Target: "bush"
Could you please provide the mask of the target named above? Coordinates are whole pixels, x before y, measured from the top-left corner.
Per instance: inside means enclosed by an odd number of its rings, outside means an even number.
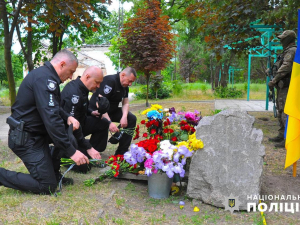
[[[183,90],[183,88],[182,83],[177,80],[175,80],[171,83],[173,84],[173,89],[172,91],[174,95],[178,95],[182,94]]]
[[[208,89],[207,85],[203,84],[200,86],[201,91],[205,94]]]
[[[220,87],[219,87],[215,88],[215,90],[214,95],[221,98],[238,98],[243,97],[243,93],[244,94],[241,90],[236,90],[236,88]]]
[[[172,89],[173,85],[169,83],[163,82],[160,88],[158,89],[157,94],[157,98],[160,99],[164,99],[170,97],[171,93],[172,93]],[[141,87],[140,91],[137,91],[135,94],[137,99],[146,99],[147,87],[146,85],[145,85]],[[149,94],[148,98],[151,99],[156,99],[156,93],[152,87],[152,85],[150,85],[149,88]]]

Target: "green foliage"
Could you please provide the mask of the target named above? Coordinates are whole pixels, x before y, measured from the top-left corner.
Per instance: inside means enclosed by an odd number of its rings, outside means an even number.
[[[183,90],[183,87],[182,82],[181,82],[177,80],[176,80],[172,82],[173,86],[173,87],[172,91],[174,95],[178,95],[182,94]]]
[[[201,91],[204,93],[206,93],[206,92],[208,89],[207,85],[203,84],[200,86]]]
[[[239,98],[243,97],[243,92],[240,90],[235,89],[237,88],[220,87],[216,87],[218,88],[215,88],[215,93],[214,91],[215,96],[216,96],[220,98]]]
[[[107,55],[109,57],[116,69],[120,68],[119,67],[120,58],[119,57],[120,50],[120,46],[125,45],[126,45],[126,40],[119,35],[115,36],[111,40],[111,46],[109,48],[110,51],[104,54]]]
[[[173,85],[170,83],[164,82],[160,85],[162,86],[157,90],[157,98],[159,99],[163,99],[168,98],[171,96],[172,90]],[[136,94],[136,98],[139,99],[146,99],[147,93],[147,86],[145,85],[141,87],[140,91],[134,94]],[[152,87],[152,85],[150,85],[149,92],[149,96],[148,94],[149,99],[155,99],[156,97],[156,93]]]

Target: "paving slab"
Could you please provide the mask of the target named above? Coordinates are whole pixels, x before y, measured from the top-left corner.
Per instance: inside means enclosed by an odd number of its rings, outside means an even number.
[[[225,99],[227,100],[215,100],[215,109],[233,109],[245,111],[273,111],[273,103],[271,102],[269,102],[268,106],[268,110],[266,110],[266,101],[256,100],[246,101],[248,100],[231,100]]]

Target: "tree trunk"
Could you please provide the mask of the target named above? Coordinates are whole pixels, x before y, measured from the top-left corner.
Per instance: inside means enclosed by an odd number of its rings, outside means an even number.
[[[210,58],[210,70],[211,84],[212,89],[214,92],[214,87],[215,89],[214,84],[215,80],[213,68],[212,55]]]
[[[150,76],[150,72],[149,71],[145,72],[145,73],[147,85],[147,89],[146,100],[146,107],[149,107],[148,99],[149,91],[149,86]]]
[[[2,17],[3,24],[4,30],[4,50],[5,64],[7,75],[8,82],[9,86],[9,96],[11,104],[12,106],[15,101],[16,96],[15,83],[12,66],[11,49],[14,30],[16,26],[19,13],[23,3],[23,1],[21,0],[18,2],[18,6],[14,13],[14,16],[9,29],[8,14],[6,8],[6,1],[2,0],[0,0],[0,14]]]

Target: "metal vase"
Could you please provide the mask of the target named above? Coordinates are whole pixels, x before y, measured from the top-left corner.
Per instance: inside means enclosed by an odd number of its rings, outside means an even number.
[[[155,174],[153,173],[152,175],[148,177],[148,190],[149,196],[153,198],[158,199],[168,198],[170,194],[170,191],[172,183],[173,178],[169,178],[166,174],[167,173],[161,173]]]

